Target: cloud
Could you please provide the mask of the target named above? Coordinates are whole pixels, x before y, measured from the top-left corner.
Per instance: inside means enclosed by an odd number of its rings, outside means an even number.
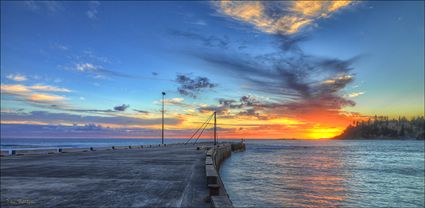
[[[93,20],[96,19],[97,19],[98,11],[98,7],[99,7],[101,3],[98,1],[90,1],[89,4],[89,8],[86,12],[86,14],[89,18]]]
[[[200,113],[204,113],[215,112],[218,114],[223,115],[229,114],[229,110],[228,107],[224,106],[225,105],[222,105],[218,106],[207,106],[199,107],[198,110]]]
[[[216,4],[219,11],[223,14],[231,17],[237,20],[249,23],[255,26],[260,30],[267,33],[290,34],[295,34],[305,27],[312,24],[319,19],[328,18],[334,13],[354,3],[351,1],[287,1],[282,2],[276,1],[267,2],[255,1],[227,1],[223,0]]]
[[[31,94],[28,98],[28,100],[36,102],[49,102],[64,101],[65,99],[65,97],[56,95],[45,94],[37,93],[35,94]]]
[[[142,110],[134,109],[132,110],[135,111],[139,113],[145,114],[149,114],[149,111]]]
[[[130,107],[130,105],[122,104],[123,105],[115,106],[114,109],[116,111],[125,111],[126,109]]]
[[[80,63],[82,64],[77,64],[75,65],[75,69],[78,71],[84,72],[89,71],[95,71],[99,68],[90,63]]]
[[[192,105],[185,102],[184,103],[184,98],[171,98],[169,99],[164,99],[164,104],[167,105],[173,105],[181,107],[192,107]],[[160,100],[158,101],[153,102],[157,104],[162,104],[162,100]]]
[[[208,25],[207,22],[206,22],[203,20],[202,19],[198,19],[198,20],[191,22],[188,23],[201,26],[205,26]]]
[[[224,52],[220,51],[189,52],[189,54],[217,67],[214,67],[214,73],[221,73],[229,77],[242,81],[243,88],[253,93],[259,93],[269,96],[271,100],[257,99],[253,96],[241,96],[239,100],[235,99],[218,99],[218,105],[202,106],[198,108],[199,112],[217,111],[228,117],[250,116],[259,119],[272,119],[280,116],[299,117],[307,117],[311,120],[317,119],[307,116],[313,113],[320,114],[324,117],[328,116],[337,117],[344,113],[342,109],[348,106],[355,106],[354,102],[342,94],[342,90],[354,81],[353,64],[359,57],[344,60],[335,58],[322,57],[305,54],[303,50],[297,44],[306,39],[306,36],[291,36],[275,33],[274,38],[275,51],[259,55],[253,55],[230,50]]]
[[[54,43],[50,44],[50,46],[52,49],[63,50],[61,51],[66,51],[70,48],[69,47],[59,43]]]
[[[355,92],[348,94],[347,97],[350,98],[358,97],[359,96],[365,94],[365,92]]]
[[[25,85],[8,85],[2,84],[0,89],[6,93],[19,93],[35,91],[55,92],[71,92],[71,90],[64,88],[57,87],[53,86],[45,85],[39,85],[41,84],[29,86]]]
[[[87,63],[78,63],[74,65],[73,69],[79,72],[86,73],[94,75],[95,78],[106,78],[107,76],[111,76],[129,78],[135,78],[137,77],[128,74],[110,70],[106,69],[102,66],[100,65],[96,65],[91,63],[85,62]]]
[[[199,106],[198,111],[202,113],[211,112],[216,112],[221,115],[225,115],[227,119],[228,118],[234,118],[242,116],[249,117],[255,117],[262,120],[269,118],[260,114],[257,110],[263,108],[264,104],[252,96],[248,95],[246,96],[242,96],[239,100],[219,98],[218,101],[219,105],[213,106],[215,105]],[[238,113],[231,115],[231,110],[237,110]]]
[[[110,109],[83,109],[67,108],[62,108],[62,106],[51,106],[52,108],[56,108],[61,110],[75,112],[92,113],[111,113],[115,112],[114,110]]]
[[[96,55],[92,50],[88,49],[83,51],[83,53],[78,55],[71,55],[67,56],[71,62],[64,66],[63,67],[64,70],[73,71],[86,74],[87,75],[97,79],[109,79],[113,77],[136,79],[154,80],[171,82],[174,80],[165,79],[156,77],[157,73],[153,73],[149,76],[141,76],[136,74],[132,74],[126,73],[127,69],[112,69],[108,66],[113,63],[119,63],[119,61],[114,58]]]
[[[2,123],[1,128],[1,138],[74,138],[159,138],[161,134],[161,130],[156,128],[142,127],[120,127],[115,128],[107,125],[103,125],[92,123],[69,125],[24,124],[12,123]],[[178,137],[187,139],[193,133],[194,129],[167,129],[167,135],[172,138],[178,138]]]
[[[197,97],[201,90],[213,88],[217,86],[217,84],[211,83],[209,79],[206,77],[200,77],[192,78],[186,75],[177,75],[176,80],[176,81],[180,86],[178,87],[178,91],[181,95],[188,96],[193,98]]]
[[[15,122],[19,121],[24,122],[30,121],[31,122],[39,122],[49,124],[73,124],[71,123],[82,124],[91,123],[100,124],[131,125],[154,125],[162,123],[161,118],[139,118],[120,116],[92,116],[80,115],[65,113],[53,113],[45,111],[33,111],[28,113],[18,112],[2,112],[2,116],[1,120],[2,124],[5,123]],[[178,118],[166,118],[166,123],[169,125],[174,125],[179,123],[182,121]]]
[[[224,73],[228,76],[236,77],[244,81],[248,89],[264,92],[265,93],[296,98],[306,98],[320,94],[325,90],[334,91],[339,90],[338,86],[348,84],[344,82],[340,81],[333,85],[319,85],[321,79],[329,80],[338,79],[339,76],[353,77],[349,74],[352,70],[351,64],[358,59],[356,58],[345,60],[323,58],[311,56],[307,56],[303,54],[293,54],[292,57],[280,56],[274,57],[270,55],[263,57],[251,57],[246,54],[241,55],[235,54],[230,55],[213,53],[199,53],[194,55],[211,64],[219,66],[215,70],[218,72]]]
[[[71,92],[71,90],[64,88],[57,87],[53,86],[45,85],[35,85],[27,87],[32,90],[39,91],[58,92]]]
[[[52,13],[55,13],[63,10],[64,8],[61,2],[55,1],[35,1],[29,0],[31,1],[25,1],[23,2],[26,7],[32,11],[37,12],[43,10],[45,10]]]
[[[124,104],[113,107],[113,109],[86,109],[68,108],[64,108],[61,106],[53,106],[53,107],[58,109],[61,110],[73,112],[93,113],[105,113],[108,115],[113,115],[110,113],[122,112],[127,110],[127,109],[131,106],[127,104]],[[139,111],[142,113],[143,113],[143,111]],[[138,110],[132,109],[136,111]]]
[[[73,66],[66,66],[65,69],[68,70],[76,71],[81,73],[85,73],[97,79],[107,79],[111,77],[129,78],[134,79],[156,80],[161,81],[165,81],[172,82],[173,80],[159,78],[155,77],[159,74],[157,73],[152,73],[152,76],[142,76],[129,74],[114,70],[107,69],[106,67],[101,64],[95,64],[91,62],[80,62],[82,63],[78,63],[71,65]]]
[[[43,85],[35,85],[31,86],[21,85],[7,85],[1,84],[1,90],[2,94],[13,96],[14,99],[21,100],[33,103],[40,104],[45,104],[49,105],[56,104],[63,104],[67,97],[46,93],[40,93],[43,92],[72,92],[65,88],[61,88],[53,86]]]
[[[266,116],[264,116],[259,113],[255,108],[249,108],[249,109],[242,111],[241,111],[236,115],[238,116],[242,116],[255,117],[260,120],[266,120],[269,118]]]
[[[202,35],[198,33],[186,31],[171,30],[173,31],[170,31],[170,34],[178,37],[184,37],[191,40],[195,40],[201,42],[204,46],[222,48],[227,48],[230,42],[227,36],[221,37],[220,37],[213,35]]]
[[[28,80],[26,79],[28,78],[24,75],[16,74],[10,74],[6,76],[6,78],[11,80],[20,82]]]
[[[12,94],[19,93],[23,93],[30,92],[30,90],[27,86],[23,85],[6,85],[2,84],[1,87],[2,94],[3,93],[8,93]]]

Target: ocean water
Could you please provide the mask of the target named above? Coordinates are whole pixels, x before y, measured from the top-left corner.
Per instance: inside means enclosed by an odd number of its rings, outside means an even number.
[[[235,207],[403,207],[424,207],[424,141],[343,141],[327,140],[317,141],[295,140],[285,140],[269,141],[247,141],[247,151],[239,153],[235,153],[223,163],[220,172],[227,191]]]
[[[38,149],[73,148],[96,147],[126,146],[133,145],[160,144],[162,139],[96,139],[91,138],[89,139],[80,138],[76,139],[51,138],[47,139],[30,138],[32,139],[24,139],[20,138],[18,139],[0,138],[0,150],[7,150]],[[185,139],[167,139],[166,137],[165,142],[166,144],[177,143],[185,142]],[[200,142],[205,141],[211,141],[203,138]]]

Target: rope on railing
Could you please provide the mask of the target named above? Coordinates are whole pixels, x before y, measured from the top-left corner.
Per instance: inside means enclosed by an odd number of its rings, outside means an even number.
[[[195,136],[196,136],[200,129],[206,129],[205,128],[206,128],[206,124],[209,123],[209,122],[212,118],[214,114],[213,114],[211,115],[210,115],[206,121],[200,126],[184,144],[186,144],[190,142],[194,137]],[[201,135],[203,131],[203,130],[202,131],[200,134]],[[205,127],[204,126],[205,124]]]
[[[198,136],[194,143],[194,146],[196,144],[202,134],[206,128],[210,123],[209,123],[211,120],[213,116],[211,116],[208,121],[206,125],[204,127],[201,132]]]

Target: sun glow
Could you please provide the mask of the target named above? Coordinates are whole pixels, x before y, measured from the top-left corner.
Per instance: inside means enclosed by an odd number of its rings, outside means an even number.
[[[336,136],[340,134],[343,130],[343,128],[324,128],[316,127],[312,129],[311,129],[309,134],[308,135],[309,138],[312,139],[328,139]]]

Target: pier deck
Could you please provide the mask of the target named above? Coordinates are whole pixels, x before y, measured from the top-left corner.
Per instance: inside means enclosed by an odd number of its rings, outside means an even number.
[[[52,155],[28,155],[1,157],[1,207],[16,206],[16,205],[42,207],[179,207],[207,207],[211,205],[204,200],[208,195],[208,189],[206,185],[205,169],[204,165],[205,157],[205,151],[196,149],[197,145],[174,145],[165,147],[123,150],[107,150],[84,152],[60,153]]]

